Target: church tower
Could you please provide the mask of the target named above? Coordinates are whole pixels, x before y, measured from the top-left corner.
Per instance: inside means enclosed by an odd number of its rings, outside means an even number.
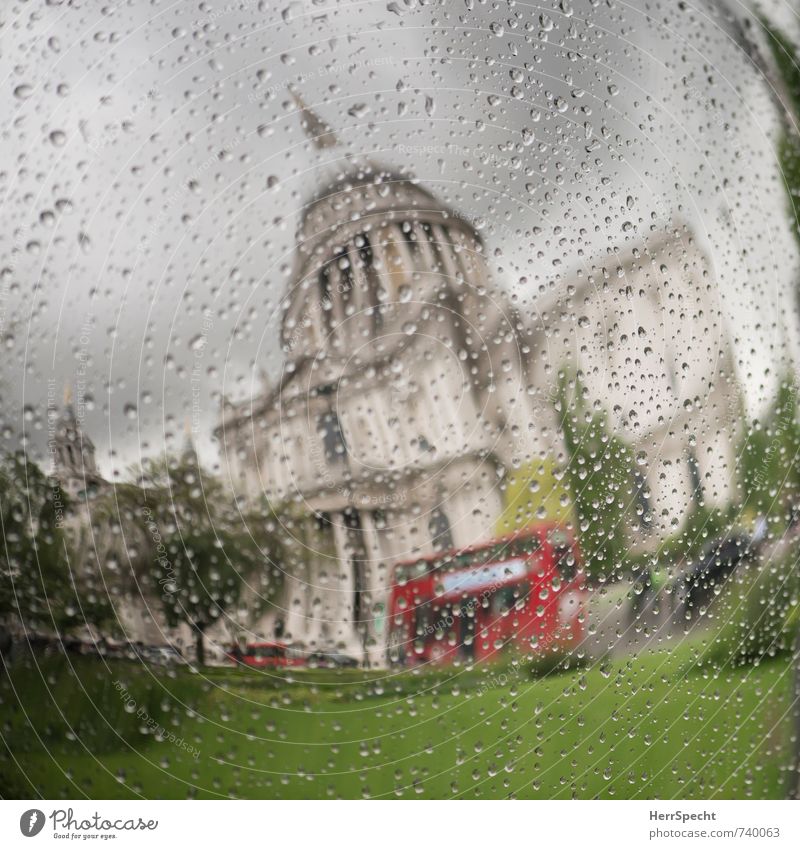
[[[53,474],[68,494],[80,497],[91,497],[97,492],[104,482],[97,470],[95,455],[95,447],[91,439],[83,433],[74,411],[69,392],[65,392],[64,407],[60,416],[56,419],[51,450],[53,461]]]

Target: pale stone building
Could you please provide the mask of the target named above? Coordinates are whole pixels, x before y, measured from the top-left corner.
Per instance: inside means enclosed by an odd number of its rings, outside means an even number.
[[[559,369],[565,366],[579,373],[590,402],[600,402],[609,415],[612,428],[634,447],[652,522],[649,544],[675,532],[694,500],[711,508],[727,506],[736,496],[736,444],[741,431],[742,402],[730,336],[721,306],[719,289],[707,258],[687,226],[675,224],[664,226],[634,246],[585,262],[581,269],[555,281],[553,294],[540,300],[526,320],[533,377],[539,401],[536,419],[542,429],[552,424],[552,402]],[[632,544],[649,542],[646,533]]]
[[[665,227],[629,249],[593,259],[555,280],[524,307],[515,307],[492,276],[481,239],[466,220],[445,207],[415,181],[366,164],[332,181],[309,202],[300,226],[293,279],[282,303],[281,341],[285,359],[281,374],[263,395],[225,408],[217,431],[224,478],[238,497],[254,503],[263,498],[295,518],[283,530],[296,555],[286,564],[282,593],[266,615],[255,617],[246,597],[237,616],[246,640],[281,638],[308,651],[338,649],[377,665],[384,662],[385,618],[392,565],[399,560],[494,537],[506,482],[513,471],[539,458],[565,464],[556,398],[560,373],[578,374],[589,401],[605,408],[613,426],[634,448],[642,484],[636,494],[649,521],[630,531],[631,546],[648,547],[677,529],[693,501],[721,507],[736,498],[735,451],[741,410],[731,350],[710,265],[685,226]],[[70,521],[81,561],[125,564],[125,551],[115,515],[97,512],[98,497],[110,488],[97,471],[93,444],[68,404],[55,423],[52,441],[53,471],[75,506]],[[116,631],[134,642],[193,644],[188,629],[168,629],[155,598],[123,580],[115,589]],[[210,636],[211,644],[228,645],[234,631],[221,625]]]
[[[367,166],[326,186],[308,206],[300,229],[294,281],[285,299],[281,335],[286,364],[274,388],[259,399],[225,409],[218,435],[228,481],[240,496],[301,504],[311,526],[297,543],[316,549],[305,574],[288,574],[284,609],[274,615],[285,638],[313,647],[339,647],[360,657],[365,646],[373,663],[383,659],[383,616],[390,567],[396,560],[439,547],[461,546],[483,539],[500,510],[502,470],[526,439],[531,451],[538,435],[527,429],[527,356],[520,346],[521,318],[492,291],[481,241],[468,223],[452,214],[416,183]],[[512,429],[520,435],[515,447],[508,438]]]
[[[279,379],[260,397],[225,406],[217,433],[225,478],[239,497],[290,505],[305,518],[286,530],[307,553],[287,567],[283,595],[275,609],[251,628],[248,635],[277,636],[307,648],[336,648],[378,664],[384,660],[385,616],[392,564],[401,559],[492,538],[503,503],[503,483],[510,471],[538,456],[565,461],[554,398],[560,369],[578,370],[589,397],[606,407],[616,428],[633,443],[641,468],[640,494],[652,519],[633,544],[647,545],[677,528],[694,498],[721,505],[734,498],[734,438],[739,405],[729,347],[708,265],[686,227],[666,228],[626,253],[606,256],[557,281],[522,316],[491,277],[481,239],[465,220],[446,208],[416,182],[366,163],[330,182],[307,204],[298,234],[294,274],[283,304],[281,338],[285,361]]]
[[[158,589],[151,586],[131,568],[131,555],[139,548],[148,549],[154,540],[145,538],[154,532],[140,522],[126,521],[113,484],[105,480],[98,471],[93,441],[83,430],[70,400],[66,396],[64,407],[58,416],[53,415],[50,445],[52,476],[66,496],[67,511],[64,516],[64,526],[70,540],[71,569],[92,574],[98,592],[106,596],[112,609],[112,618],[100,628],[93,622],[86,622],[79,635],[90,641],[102,639],[155,646],[170,644],[188,658],[192,658],[194,642],[190,629],[184,623],[174,627],[168,626],[158,595]],[[223,647],[230,643],[230,636],[220,624],[209,632],[209,659],[220,661]]]

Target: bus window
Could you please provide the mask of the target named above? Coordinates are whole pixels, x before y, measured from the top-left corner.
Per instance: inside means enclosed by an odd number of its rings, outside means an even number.
[[[450,645],[455,645],[456,641],[456,622],[452,605],[446,604],[436,611],[433,624],[433,638],[440,641],[444,640]]]
[[[510,586],[503,587],[499,589],[493,594],[491,602],[491,615],[494,617],[505,615],[513,610],[522,610],[526,604],[530,591],[530,586],[526,581],[522,583]]]
[[[388,650],[389,661],[394,664],[404,664],[406,660],[406,644],[407,636],[404,628],[400,627],[395,627],[390,631]]]
[[[577,565],[575,555],[573,549],[567,545],[553,547],[554,559],[559,573],[564,581],[568,582],[573,580],[577,573]]]
[[[459,653],[463,660],[474,660],[475,652],[476,611],[479,603],[473,598],[466,598],[460,602],[457,618]]]
[[[505,615],[513,609],[516,600],[515,587],[511,586],[507,586],[499,589],[493,594],[491,608],[491,612],[494,617]]]
[[[430,629],[431,611],[431,606],[429,600],[420,604],[415,608],[414,615],[414,634],[417,639],[427,637]]]
[[[279,646],[256,646],[252,651],[252,656],[259,659],[279,659],[285,657],[285,650]]]
[[[516,557],[527,557],[540,549],[540,542],[538,538],[534,537],[530,537],[512,541],[511,546],[511,554]]]

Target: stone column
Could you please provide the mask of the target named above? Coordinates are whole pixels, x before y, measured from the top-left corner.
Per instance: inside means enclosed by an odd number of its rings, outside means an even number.
[[[332,615],[330,621],[330,627],[334,643],[343,645],[346,652],[352,654],[360,659],[360,646],[355,633],[353,619],[354,575],[351,558],[352,554],[343,513],[333,513],[331,517],[338,562],[332,566],[333,573],[330,590],[337,595],[331,599]]]
[[[388,260],[384,246],[382,237],[380,232],[376,231],[372,235],[375,242],[371,243],[373,276],[378,280],[382,282],[382,286],[385,290],[382,299],[377,289],[373,294],[376,311],[374,326],[378,329],[382,323],[382,314],[380,311],[381,306],[386,298],[391,296],[391,292],[390,288],[386,286],[386,273]]]
[[[305,642],[307,626],[305,615],[305,594],[306,584],[304,570],[294,571],[290,574],[287,574],[284,579],[286,584],[284,621],[285,625],[284,632],[284,639],[288,642]]]
[[[446,235],[443,228],[438,224],[432,224],[431,230],[430,240],[439,245],[439,254],[441,257],[443,266],[439,272],[446,274],[449,280],[455,280],[459,275],[464,276],[455,256],[451,238]]]
[[[359,513],[364,541],[364,547],[368,557],[365,570],[365,595],[363,601],[365,610],[362,616],[366,621],[366,649],[367,659],[371,668],[385,665],[386,657],[388,598],[388,569],[384,568],[380,539],[374,524],[372,512],[364,511]],[[376,620],[377,605],[382,605],[382,613],[380,621]]]
[[[388,270],[394,272],[392,278],[396,284],[392,290],[396,293],[401,285],[411,285],[413,272],[415,269],[415,264],[413,256],[407,242],[406,234],[403,232],[400,224],[392,224],[389,229],[391,238],[401,260],[401,268],[393,266]],[[399,270],[403,273],[398,274]]]
[[[425,271],[434,272],[438,274],[448,273],[446,269],[438,266],[436,254],[432,242],[437,241],[441,246],[439,251],[444,252],[449,249],[441,243],[442,233],[437,231],[432,225],[430,234],[424,231],[420,222],[415,222],[413,229],[422,258],[422,269]],[[431,283],[429,279],[425,284],[426,289],[431,289]]]
[[[306,600],[306,614],[307,618],[306,637],[307,644],[310,651],[323,647],[325,638],[324,629],[326,615],[325,606],[325,593],[322,586],[321,575],[322,569],[318,558],[310,562],[308,569],[308,582]],[[319,603],[314,602],[319,599]]]

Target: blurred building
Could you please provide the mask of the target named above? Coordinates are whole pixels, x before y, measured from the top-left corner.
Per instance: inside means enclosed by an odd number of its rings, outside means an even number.
[[[266,497],[271,503],[295,503],[307,518],[308,527],[294,529],[298,545],[314,552],[308,564],[300,557],[291,571],[280,629],[283,636],[313,646],[338,646],[360,656],[363,636],[374,661],[382,657],[382,614],[391,563],[419,552],[465,545],[486,537],[502,506],[501,473],[516,451],[532,450],[542,434],[528,428],[528,357],[520,345],[522,318],[491,287],[481,242],[468,222],[454,215],[414,182],[367,167],[328,184],[308,205],[299,233],[295,273],[284,303],[281,337],[286,360],[280,380],[260,397],[239,406],[227,405],[218,433],[229,483],[244,498]],[[515,447],[507,437],[513,430],[520,442]]]
[[[540,457],[565,464],[557,400],[559,372],[577,374],[589,402],[605,408],[615,429],[633,444],[641,480],[630,497],[640,502],[641,527],[631,529],[632,545],[647,547],[676,529],[692,504],[723,505],[734,497],[734,440],[740,408],[727,334],[715,299],[717,290],[704,256],[685,227],[667,228],[633,248],[582,263],[580,270],[553,281],[533,304],[521,310],[491,278],[482,241],[471,225],[411,179],[365,164],[333,180],[308,202],[298,233],[294,273],[283,304],[281,339],[285,360],[281,376],[259,396],[241,404],[226,404],[217,431],[225,477],[238,497],[290,506],[294,520],[284,531],[295,538],[297,556],[287,565],[283,600],[253,631],[318,648],[338,648],[376,663],[383,659],[384,619],[392,565],[397,560],[493,537],[503,505],[503,483],[514,470]]]
[[[90,641],[102,638],[152,646],[169,644],[180,649],[186,656],[191,657],[194,643],[190,629],[185,624],[169,627],[163,612],[158,589],[145,582],[145,576],[136,575],[131,563],[131,556],[139,548],[146,549],[150,540],[143,538],[148,532],[141,523],[124,521],[125,508],[118,498],[114,485],[100,475],[96,466],[94,442],[83,430],[67,391],[63,410],[53,417],[50,445],[53,478],[67,496],[64,528],[70,538],[71,568],[82,573],[98,595],[108,599],[113,609],[112,621],[99,630],[88,619],[79,636]],[[224,629],[221,625],[210,632],[210,659],[219,659],[220,652],[216,644],[229,642]]]
[[[91,498],[105,488],[106,482],[99,473],[96,464],[94,443],[89,436],[83,433],[67,390],[65,394],[64,405],[60,415],[53,417],[50,447],[53,475],[70,498],[82,503],[87,497]]]

